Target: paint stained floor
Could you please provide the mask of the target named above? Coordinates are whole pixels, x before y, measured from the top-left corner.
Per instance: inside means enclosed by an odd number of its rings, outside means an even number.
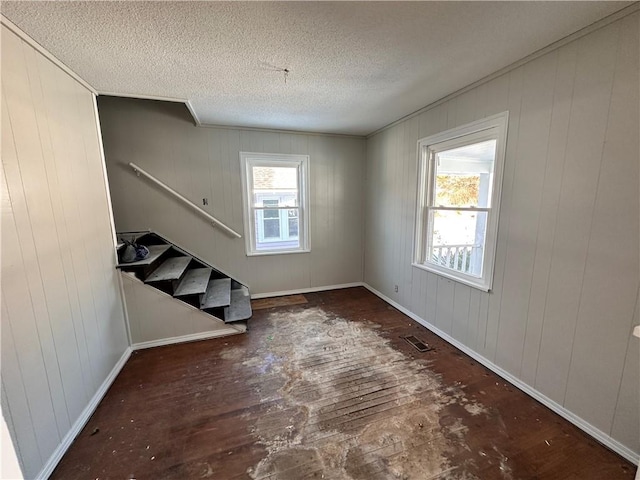
[[[635,468],[556,415],[362,288],[304,295],[308,303],[256,310],[247,335],[152,349],[134,353],[98,409],[51,477],[58,479],[135,478],[139,479],[238,478],[294,480],[311,479],[633,479]],[[401,338],[413,334],[434,348],[422,354]]]

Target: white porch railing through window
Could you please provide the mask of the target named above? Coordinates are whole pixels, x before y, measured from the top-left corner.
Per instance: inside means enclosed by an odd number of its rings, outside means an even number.
[[[482,245],[476,244],[466,244],[464,245],[436,245],[432,247],[432,255],[431,262],[435,264],[467,274],[477,275],[481,272],[476,271],[482,262],[476,261],[482,257]]]

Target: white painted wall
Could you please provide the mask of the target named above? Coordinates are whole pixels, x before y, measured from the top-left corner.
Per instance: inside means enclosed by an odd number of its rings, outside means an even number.
[[[96,119],[93,93],[79,83],[3,25],[2,30],[2,261],[1,342],[2,413],[8,427],[25,477],[47,476],[90,414],[129,351],[124,312],[115,265],[113,235]]]
[[[185,107],[180,104],[99,96],[99,107],[116,227],[118,231],[149,229],[155,230],[250,287],[252,294],[344,284],[362,281],[362,253],[363,181],[365,142],[363,138],[248,130],[244,129],[195,127]],[[306,154],[310,156],[310,203],[311,253],[251,257],[246,256],[244,239],[233,238],[210,226],[199,216],[175,201],[143,178],[138,178],[127,164],[132,161],[238,232],[243,232],[242,194],[239,151],[269,153]],[[201,206],[204,197],[209,198],[209,206]]]
[[[638,339],[630,337],[634,324],[638,324],[639,248],[639,99],[638,30],[639,16],[637,12],[370,137],[367,144],[367,173],[365,211],[365,283],[576,415],[637,454],[640,450],[638,410]],[[506,110],[510,111],[509,128],[493,292],[485,293],[411,266],[417,179],[417,139]]]

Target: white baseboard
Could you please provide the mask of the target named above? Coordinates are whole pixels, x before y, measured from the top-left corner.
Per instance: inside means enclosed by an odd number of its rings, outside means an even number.
[[[111,385],[129,358],[132,352],[131,347],[127,347],[123,354],[82,412],[48,460],[36,478],[44,480],[48,479],[57,465],[73,442],[77,436],[82,430],[86,424]]]
[[[593,437],[598,441],[636,465],[640,462],[640,455],[619,442],[606,433],[600,430],[551,399],[547,397],[532,387],[460,342],[372,287],[364,282],[363,286],[374,294],[417,322],[492,371],[510,383]]]
[[[238,326],[236,327],[230,327],[226,329],[222,329],[217,331],[211,331],[174,337],[166,338],[133,344],[131,348],[133,351],[155,347],[202,340],[223,337],[243,333],[247,330]]]
[[[348,288],[365,286],[364,282],[355,282],[351,283],[326,286],[314,287],[299,289],[283,291],[260,293],[251,295],[251,299],[256,299],[267,298],[290,295],[299,294],[309,293],[332,290]]]

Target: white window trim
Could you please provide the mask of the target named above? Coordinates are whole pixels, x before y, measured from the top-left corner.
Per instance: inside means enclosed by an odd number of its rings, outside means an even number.
[[[246,255],[253,256],[275,255],[301,253],[307,253],[311,251],[310,242],[309,175],[309,156],[296,154],[277,154],[246,152],[240,152],[241,175],[242,179],[243,209]],[[253,221],[254,213],[254,206],[250,196],[253,190],[251,170],[250,166],[291,167],[295,166],[298,168],[299,222],[298,232],[299,248],[290,249],[257,250],[255,226]]]
[[[416,217],[414,239],[414,256],[412,266],[417,267],[484,291],[490,291],[492,287],[497,242],[498,226],[508,126],[508,112],[503,112],[492,116],[424,138],[419,140],[417,148],[418,156],[418,177]],[[497,130],[497,136],[492,195],[487,221],[483,268],[483,274],[480,278],[430,263],[425,260],[427,245],[426,231],[429,225],[427,202],[433,186],[433,166],[428,154],[430,146],[446,142],[449,148],[453,148],[458,141],[460,145],[469,143],[469,136],[481,138],[483,132],[492,129]]]

